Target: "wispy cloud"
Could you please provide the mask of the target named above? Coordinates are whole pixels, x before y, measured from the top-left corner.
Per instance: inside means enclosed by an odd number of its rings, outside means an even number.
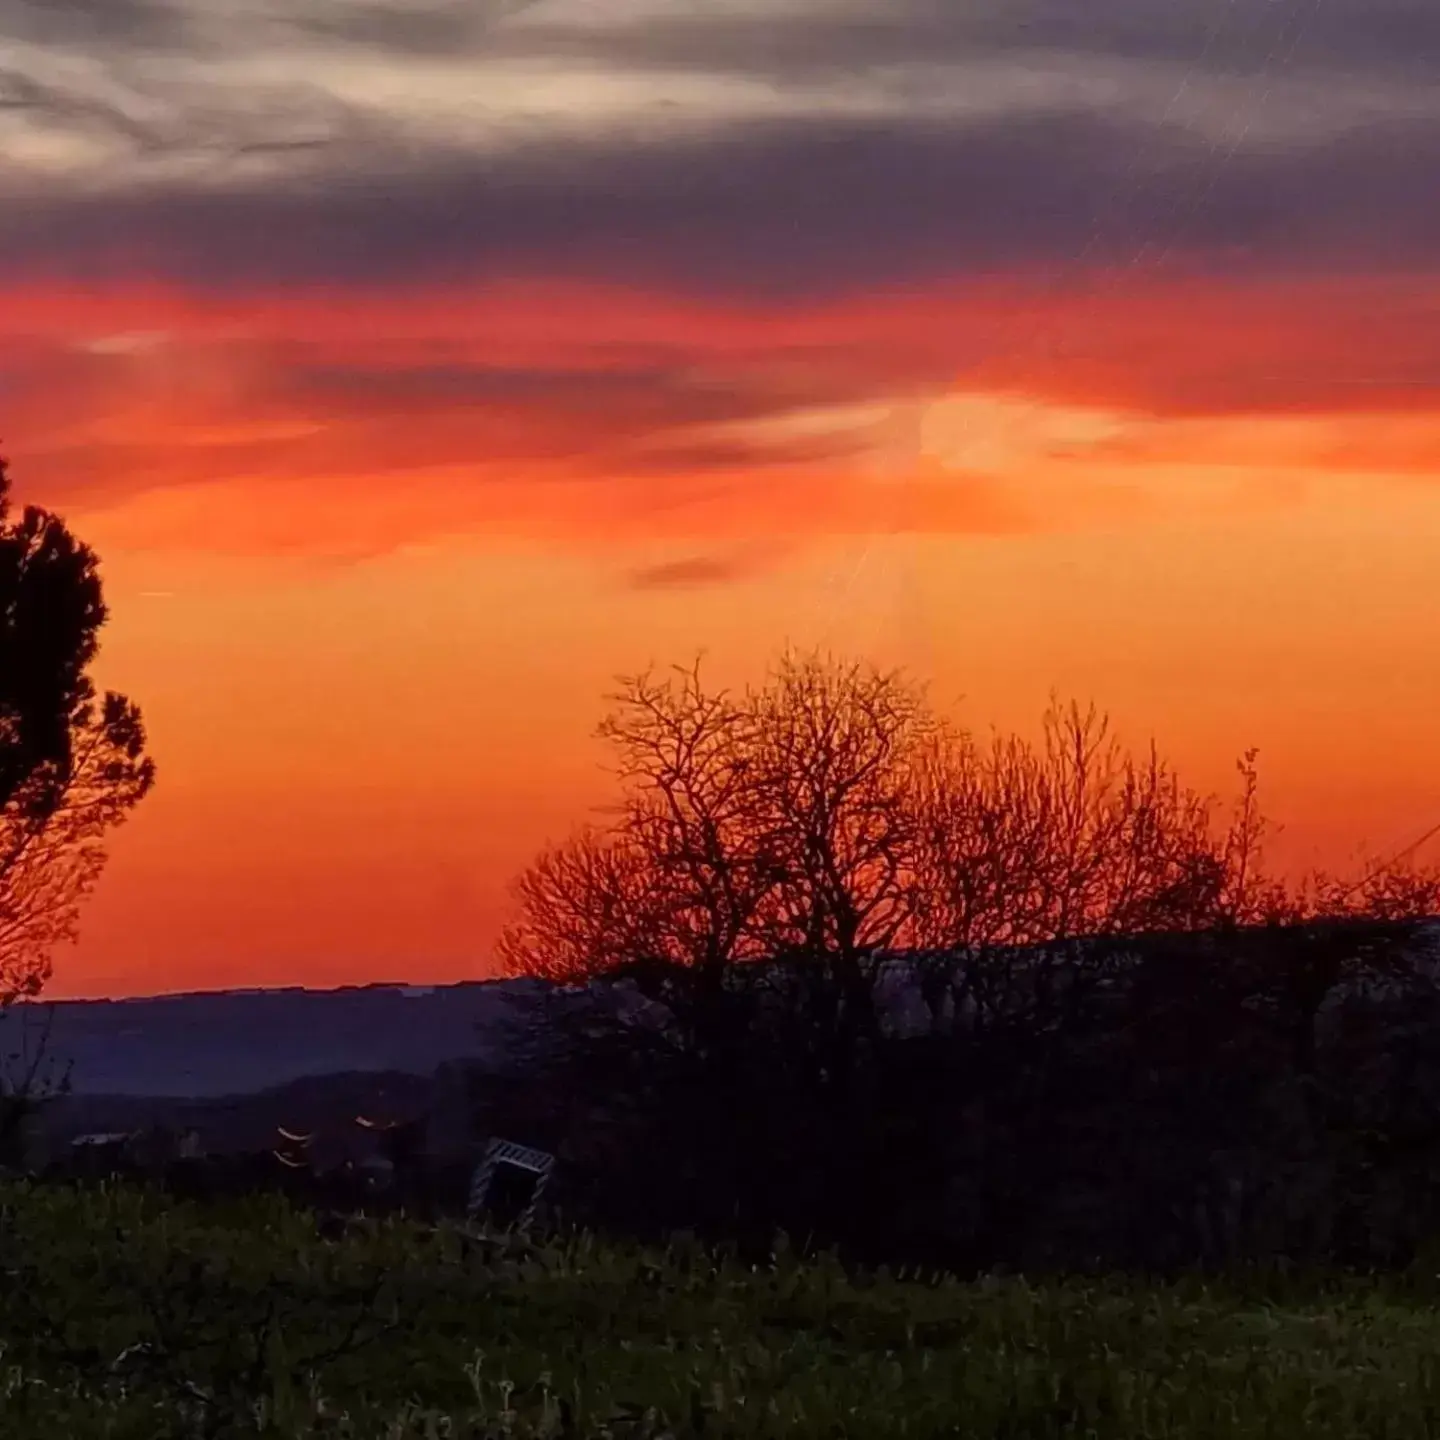
[[[688,589],[726,584],[751,577],[764,567],[754,554],[745,553],[692,555],[634,568],[627,575],[627,585],[636,590],[659,590]]]
[[[15,289],[0,307],[0,380],[7,388],[6,442],[29,495],[65,510],[127,510],[126,544],[319,547],[335,544],[365,553],[457,531],[609,540],[659,534],[690,541],[885,528],[1012,530],[1111,515],[1113,490],[1140,475],[1230,466],[1255,475],[1301,469],[1370,476],[1423,474],[1435,453],[1440,371],[1435,282],[1295,281],[1264,286],[1199,278],[1134,280],[1112,293],[1063,288],[1036,307],[1027,289],[981,281],[927,292],[800,306],[727,307],[572,287],[391,290],[360,312],[341,295],[213,297],[152,289],[102,291],[83,303],[67,290]]]

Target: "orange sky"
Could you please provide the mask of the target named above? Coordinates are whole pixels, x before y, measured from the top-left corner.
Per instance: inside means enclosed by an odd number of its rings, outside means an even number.
[[[1137,745],[1154,736],[1198,787],[1228,789],[1236,756],[1255,744],[1283,863],[1347,865],[1359,845],[1396,850],[1440,819],[1440,199],[1440,9],[1409,0],[1094,2],[935,6],[932,0],[711,0],[543,0],[498,8],[381,0],[283,11],[251,0],[107,0],[105,27],[69,24],[77,5],[20,11],[12,50],[28,100],[0,112],[0,431],[19,498],[57,509],[101,552],[112,614],[98,671],[144,707],[159,785],[112,844],[112,863],[46,993],[59,997],[234,986],[483,977],[514,872],[607,795],[591,732],[614,674],[708,650],[718,679],[753,677],[786,641],[907,664],[975,726],[1034,727],[1051,689],[1104,706]]]
[[[510,874],[606,794],[589,731],[614,673],[708,648],[721,675],[751,675],[784,641],[819,642],[911,665],[976,724],[1033,725],[1050,687],[1103,703],[1136,741],[1154,733],[1200,785],[1225,786],[1236,754],[1259,744],[1272,810],[1289,824],[1288,854],[1342,864],[1358,841],[1398,845],[1439,816],[1440,606],[1433,601],[1440,526],[1440,416],[1399,389],[1377,406],[1358,387],[1322,407],[1188,414],[1184,366],[1157,375],[1144,361],[1153,334],[1183,327],[1193,374],[1255,364],[1258,333],[1277,368],[1331,375],[1359,345],[1385,348],[1385,313],[1371,289],[1231,291],[1155,281],[1082,320],[1058,302],[1040,315],[1056,336],[1084,338],[1089,364],[1021,367],[1022,341],[932,389],[910,378],[974,315],[1018,313],[1004,287],[768,315],[561,287],[401,299],[358,313],[320,298],[214,303],[160,291],[76,298],[30,289],[5,304],[6,327],[35,346],[98,347],[18,414],[7,439],[22,497],[56,505],[101,550],[113,612],[100,673],[143,702],[163,780],[113,847],[112,867],[49,991],[54,996],[250,984],[483,975]],[[733,468],[624,467],[631,437],[710,437],[689,417],[588,406],[583,393],[493,411],[437,402],[411,416],[294,398],[254,355],[295,340],[377,370],[441,344],[463,360],[479,333],[486,364],[573,364],[592,342],[679,344],[720,376],[751,377],[786,347],[840,345],[819,380],[874,394],[724,424],[737,449]],[[841,453],[768,464],[790,444],[841,439]],[[1365,313],[1371,330],[1340,345],[1334,314]],[[504,461],[477,462],[501,432]],[[162,340],[103,343],[148,328]]]

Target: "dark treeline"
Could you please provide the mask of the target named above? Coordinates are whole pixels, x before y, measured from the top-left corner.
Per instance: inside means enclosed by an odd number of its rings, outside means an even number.
[[[707,688],[698,668],[625,681],[602,731],[618,759],[619,798],[609,819],[544,852],[518,882],[519,917],[500,947],[507,970],[573,986],[628,981],[651,1003],[641,1024],[551,1006],[567,1042],[538,1052],[526,1086],[551,1103],[549,1124],[566,1166],[558,1197],[574,1219],[647,1235],[685,1229],[767,1250],[775,1231],[867,1261],[930,1263],[956,1269],[1217,1266],[1278,1259],[1366,1265],[1405,1263],[1431,1240],[1440,1208],[1440,993],[1428,964],[1423,921],[1440,911],[1436,873],[1398,861],[1351,879],[1319,874],[1294,882],[1269,873],[1254,754],[1240,761],[1238,793],[1228,805],[1187,789],[1155,749],[1128,753],[1095,710],[1053,705],[1038,740],[967,734],[936,714],[904,675],[792,654],[743,694]],[[903,962],[922,1007],[899,1032],[882,997]]]

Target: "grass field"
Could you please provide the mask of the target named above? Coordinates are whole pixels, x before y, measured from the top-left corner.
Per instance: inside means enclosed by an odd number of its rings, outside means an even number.
[[[824,1257],[799,1261],[781,1246],[770,1267],[756,1269],[679,1244],[662,1253],[600,1244],[582,1235],[502,1248],[402,1222],[363,1225],[339,1239],[320,1239],[313,1219],[269,1199],[202,1211],[131,1189],[54,1190],[12,1182],[0,1187],[0,1437],[298,1436],[885,1436],[1420,1437],[1440,1434],[1440,1326],[1434,1277],[1418,1273],[1382,1280],[1338,1276],[1163,1285],[1124,1280],[1038,1284],[1007,1277],[974,1282],[846,1273]]]

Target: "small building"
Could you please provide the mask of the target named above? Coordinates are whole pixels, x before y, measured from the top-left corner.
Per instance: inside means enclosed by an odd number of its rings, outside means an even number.
[[[74,1137],[71,1141],[72,1149],[83,1151],[124,1145],[132,1136],[132,1132],[98,1132]]]
[[[76,1158],[93,1157],[113,1161],[121,1160],[145,1169],[161,1169],[175,1160],[198,1158],[202,1152],[198,1131],[192,1128],[178,1129],[163,1125],[153,1125],[139,1130],[87,1133],[74,1137],[70,1144],[71,1155]]]

